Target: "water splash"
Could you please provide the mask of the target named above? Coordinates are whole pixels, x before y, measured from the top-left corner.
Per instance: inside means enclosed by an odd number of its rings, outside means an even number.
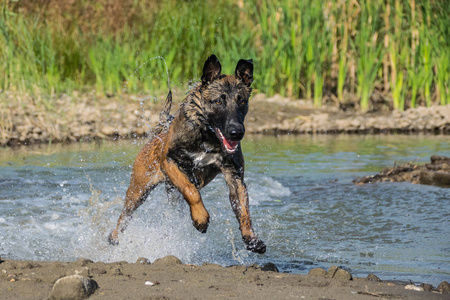
[[[143,68],[146,64],[156,59],[160,59],[164,62],[166,74],[167,81],[167,85],[170,92],[171,90],[171,86],[169,72],[166,60],[163,56],[156,56],[154,57],[149,59],[142,63],[142,64],[138,65],[138,62],[136,62],[137,66],[137,69],[133,72],[131,76],[134,77],[139,70]],[[155,103],[157,101],[157,97],[153,96],[149,96],[145,97],[137,98],[139,101],[140,105],[140,109],[142,113],[140,117],[146,121],[146,122],[150,123],[151,119],[150,121],[149,117],[146,117],[145,111],[145,107],[144,102],[152,98]],[[124,92],[126,92],[128,87],[128,81],[126,81],[122,90]]]
[[[171,90],[170,80],[168,67],[165,58],[162,56],[156,56],[152,58],[151,58],[144,62],[140,65],[137,68],[133,73],[131,76],[133,76],[143,67],[148,63],[156,59],[160,59],[163,60],[165,66],[167,81],[168,89]],[[127,92],[126,91],[128,85],[128,82],[125,82],[125,85],[123,89],[123,92]],[[157,97],[152,97],[155,98]]]
[[[106,238],[109,232],[114,226],[123,204],[120,196],[110,200],[102,196],[102,192],[91,185],[91,196],[88,201],[88,205],[80,214],[82,221],[79,226],[77,235],[73,238],[72,243],[74,250],[73,256],[90,258],[96,261],[123,261],[134,262],[139,257],[146,257],[151,261],[167,255],[175,255],[185,263],[201,264],[205,262],[216,263],[223,265],[237,264],[250,265],[259,259],[258,255],[247,251],[241,237],[237,222],[229,204],[227,188],[223,181],[223,177],[219,176],[212,183],[202,190],[205,204],[211,215],[211,222],[207,234],[201,234],[193,227],[189,212],[189,207],[185,201],[180,201],[175,205],[167,199],[164,187],[160,186],[153,191],[146,202],[135,212],[125,232],[119,234],[120,245],[112,246],[108,244]],[[254,186],[256,190],[262,186]]]

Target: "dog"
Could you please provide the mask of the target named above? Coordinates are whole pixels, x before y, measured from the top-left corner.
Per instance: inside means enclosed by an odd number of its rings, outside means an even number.
[[[241,59],[237,64],[234,75],[221,75],[221,65],[216,55],[211,55],[205,62],[201,79],[188,93],[177,112],[172,116],[170,112],[172,101],[172,95],[170,91],[166,99],[164,107],[160,114],[160,121],[151,140],[147,142],[136,158],[133,166],[130,184],[127,190],[123,209],[118,219],[117,226],[110,234],[108,239],[111,244],[118,245],[118,232],[123,232],[131,215],[146,199],[151,191],[159,184],[164,182],[168,191],[177,189],[188,203],[194,227],[203,234],[207,231],[210,217],[203,203],[199,190],[213,180],[219,173],[223,174],[228,187],[231,206],[238,221],[243,240],[248,250],[258,253],[265,253],[266,246],[253,231],[249,208],[249,198],[244,179],[244,159],[240,143],[245,133],[244,120],[248,110],[248,102],[252,90],[251,85],[253,81],[253,61]]]

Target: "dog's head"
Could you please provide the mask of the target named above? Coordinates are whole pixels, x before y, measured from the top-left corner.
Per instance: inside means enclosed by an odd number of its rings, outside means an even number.
[[[248,111],[248,102],[251,92],[251,84],[253,81],[253,65],[252,60],[245,60],[241,59],[238,63],[235,70],[235,75],[221,75],[221,64],[215,55],[211,55],[206,61],[203,70],[201,92],[203,113],[207,122],[214,132],[216,136],[221,143],[223,148],[226,152],[231,154],[236,152],[239,146],[239,142],[244,136],[245,130],[244,123],[244,119]]]

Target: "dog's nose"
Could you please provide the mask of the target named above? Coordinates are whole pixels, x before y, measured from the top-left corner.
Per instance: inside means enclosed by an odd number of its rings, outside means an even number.
[[[234,141],[238,141],[242,139],[244,135],[245,131],[244,128],[232,128],[229,133],[230,139],[232,139]]]

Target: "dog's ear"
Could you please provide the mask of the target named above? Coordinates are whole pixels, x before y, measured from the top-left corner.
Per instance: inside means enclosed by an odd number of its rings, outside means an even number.
[[[221,66],[220,62],[217,57],[213,54],[206,61],[203,68],[203,73],[201,78],[203,86],[209,83],[215,79],[215,78],[221,74]]]
[[[236,77],[240,79],[248,86],[252,85],[253,79],[253,63],[252,59],[247,60],[241,59],[238,63],[236,67],[235,73]]]

